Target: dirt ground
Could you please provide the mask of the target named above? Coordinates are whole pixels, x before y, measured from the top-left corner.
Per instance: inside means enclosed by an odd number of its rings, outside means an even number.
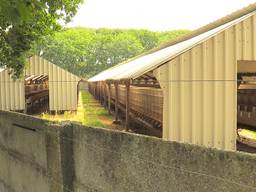
[[[256,148],[252,147],[249,146],[240,142],[237,142],[237,150],[240,151],[250,153],[256,153]]]
[[[107,110],[103,107],[100,104],[91,94],[85,91],[80,91],[79,96],[78,108],[76,112],[71,112],[67,111],[62,114],[54,114],[54,115],[46,113],[40,114],[39,117],[45,119],[53,121],[69,121],[67,120],[78,122],[84,125],[89,126],[100,127],[112,129],[124,130],[123,126],[118,124],[114,124],[114,119],[113,115],[109,114]]]

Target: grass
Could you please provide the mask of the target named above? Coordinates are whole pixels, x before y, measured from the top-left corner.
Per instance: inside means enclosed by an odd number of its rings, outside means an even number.
[[[249,130],[245,129],[241,129],[239,132],[239,135],[253,140],[256,141],[256,132]]]
[[[73,112],[67,111],[63,113],[65,114],[57,114],[53,115],[44,113],[40,115],[41,118],[46,119],[52,121],[58,121],[58,122],[70,120],[68,121],[74,121],[82,123],[82,124],[87,126],[106,127],[106,126],[102,120],[101,119],[103,118],[112,121],[111,116],[109,116],[108,111],[101,107],[99,103],[94,99],[92,95],[87,92],[83,91],[82,90],[79,94],[79,101],[78,105],[77,112]]]

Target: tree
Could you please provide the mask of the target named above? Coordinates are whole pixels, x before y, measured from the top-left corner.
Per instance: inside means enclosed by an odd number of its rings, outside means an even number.
[[[83,0],[0,0],[0,67],[7,67],[11,69],[15,77],[19,77],[24,69],[26,59],[32,46],[35,42],[39,41],[42,36],[51,34],[55,31],[61,28],[59,23],[69,22],[71,18],[75,15],[79,4],[83,2]]]
[[[171,33],[167,31],[168,32],[159,32],[157,33],[158,39],[158,44],[161,44],[167,42],[171,39],[175,39],[176,38],[179,36],[183,35],[189,32],[189,30],[175,30],[171,32]]]
[[[46,36],[43,41],[34,47],[34,53],[40,55],[46,59],[77,75],[84,77],[90,77],[108,68],[151,49],[157,46],[164,41],[168,41],[177,36],[188,32],[184,30],[180,31],[156,32],[145,30],[136,30],[132,29],[128,30],[116,29],[99,29],[77,28],[72,28],[70,29],[64,29],[52,36]]]
[[[89,53],[87,56],[87,67],[86,71],[87,76],[91,76],[96,74],[114,65],[122,62],[143,52],[144,49],[140,41],[136,37],[131,34],[127,33],[126,31],[106,29],[101,29],[96,31],[96,33],[93,44],[90,45]]]
[[[159,41],[158,37],[158,33],[152,31],[141,29],[141,30],[137,31],[139,30],[129,30],[128,32],[134,35],[135,37],[139,39],[141,43],[144,48],[145,51],[149,50],[155,47],[159,44],[158,41]]]

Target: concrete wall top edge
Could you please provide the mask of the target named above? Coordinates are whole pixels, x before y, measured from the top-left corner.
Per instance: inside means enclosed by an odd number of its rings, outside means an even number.
[[[237,158],[248,158],[252,160],[256,160],[256,154],[252,154],[244,152],[235,151],[229,150],[223,150],[215,148],[211,148],[203,146],[187,143],[182,143],[174,141],[168,141],[160,138],[149,136],[139,134],[123,132],[122,131],[107,129],[106,128],[92,127],[85,126],[75,123],[72,122],[73,130],[73,131],[77,136],[82,135],[85,133],[89,135],[90,135],[90,132],[93,136],[98,135],[97,139],[101,139],[103,135],[108,135],[114,138],[111,139],[127,140],[131,140],[129,141],[132,142],[138,140],[143,140],[143,143],[149,142],[152,146],[159,144],[157,143],[161,143],[163,145],[168,145],[179,146],[184,148],[188,151],[193,150],[197,150],[202,152],[202,154],[206,153],[213,154],[226,154],[229,156],[233,156]]]
[[[57,131],[63,127],[70,124],[70,122],[55,122],[46,120],[36,117],[21,113],[15,112],[10,111],[0,110],[0,118],[3,117],[7,118],[8,119],[14,119],[13,124],[18,124],[16,125],[24,126],[24,128],[29,128],[42,131],[49,131],[49,130],[53,131]]]
[[[143,140],[143,142],[147,142],[153,144],[159,143],[169,145],[178,145],[187,149],[188,150],[197,150],[202,151],[202,153],[206,152],[213,153],[224,154],[224,153],[232,156],[236,156],[238,158],[245,158],[243,157],[249,158],[256,161],[256,154],[251,154],[243,152],[224,150],[214,148],[210,148],[202,146],[186,143],[181,143],[174,141],[169,141],[154,137],[143,135],[117,131],[119,130],[113,130],[104,128],[84,126],[78,123],[66,121],[64,122],[54,122],[38,118],[28,115],[15,112],[6,111],[0,110],[0,117],[13,118],[15,119],[15,122],[19,122],[19,124],[24,125],[31,125],[34,129],[39,130],[41,129],[57,131],[62,129],[66,129],[68,127],[72,127],[74,134],[81,135],[85,133],[90,135],[90,133],[94,135],[96,139],[100,140],[102,136],[107,134],[115,139],[126,140],[130,140],[130,142],[136,142],[136,140]]]

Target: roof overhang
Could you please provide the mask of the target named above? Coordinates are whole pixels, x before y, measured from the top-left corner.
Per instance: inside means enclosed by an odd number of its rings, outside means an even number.
[[[256,13],[254,10],[253,12],[234,20],[220,26],[211,30],[194,37],[185,41],[181,42],[160,50],[147,55],[145,55],[131,61],[125,62],[127,63],[120,64],[104,71],[93,77],[87,81],[92,82],[111,80],[135,79],[159,67],[165,63],[175,58],[185,52],[216,35],[250,17]]]

